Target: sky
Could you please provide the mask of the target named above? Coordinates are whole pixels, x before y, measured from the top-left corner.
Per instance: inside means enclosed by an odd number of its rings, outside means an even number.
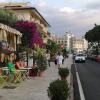
[[[49,29],[50,32],[54,34],[65,34],[66,32],[70,32],[74,34],[75,36],[79,37],[84,36],[85,33],[89,30],[93,28],[95,23],[98,25],[100,24],[100,0],[22,0],[22,1],[26,2],[30,2],[30,5],[34,7],[38,10],[51,26]],[[11,2],[11,0],[0,0],[0,2],[4,2],[9,1]],[[17,1],[17,2],[21,2],[21,0],[16,0],[12,0],[12,2]]]

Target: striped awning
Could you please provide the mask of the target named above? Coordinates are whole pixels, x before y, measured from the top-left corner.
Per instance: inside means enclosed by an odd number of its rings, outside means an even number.
[[[11,33],[14,34],[21,36],[22,36],[22,33],[21,33],[17,30],[8,26],[1,23],[0,24],[0,29],[2,29]]]

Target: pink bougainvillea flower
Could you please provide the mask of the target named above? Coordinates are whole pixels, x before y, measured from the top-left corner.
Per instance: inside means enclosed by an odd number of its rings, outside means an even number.
[[[27,35],[28,37],[28,39],[29,43],[28,43],[30,48],[34,48],[34,44],[39,45],[37,46],[42,47],[43,43],[43,41],[38,31],[37,32],[37,28],[36,23],[32,22],[24,21],[19,21],[16,23],[16,27],[17,27],[19,31],[23,33],[23,35]]]

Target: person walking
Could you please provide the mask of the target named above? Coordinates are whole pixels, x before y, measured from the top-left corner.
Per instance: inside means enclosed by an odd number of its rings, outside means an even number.
[[[62,66],[64,57],[63,57],[61,53],[59,52],[57,56],[56,57],[58,68],[60,68]]]

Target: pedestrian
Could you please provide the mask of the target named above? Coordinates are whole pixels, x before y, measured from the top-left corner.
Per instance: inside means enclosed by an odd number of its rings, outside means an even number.
[[[9,70],[10,74],[9,72],[10,77],[10,81],[13,82],[19,82],[21,78],[21,72],[15,69],[15,67],[13,61],[14,59],[12,55],[10,53],[7,66]]]
[[[4,58],[5,56],[2,52],[0,55],[0,68],[5,67],[5,59]]]
[[[63,59],[64,59],[61,53],[59,52],[57,56],[56,57],[58,68],[60,68],[61,67],[63,63]]]
[[[15,69],[13,61],[13,57],[10,55],[9,56],[7,66],[10,72],[10,73],[14,73]]]
[[[15,69],[22,69],[26,67],[24,61],[23,62],[21,58],[17,58],[15,64]]]
[[[46,58],[49,68],[50,66],[50,52],[48,50],[46,53]]]

